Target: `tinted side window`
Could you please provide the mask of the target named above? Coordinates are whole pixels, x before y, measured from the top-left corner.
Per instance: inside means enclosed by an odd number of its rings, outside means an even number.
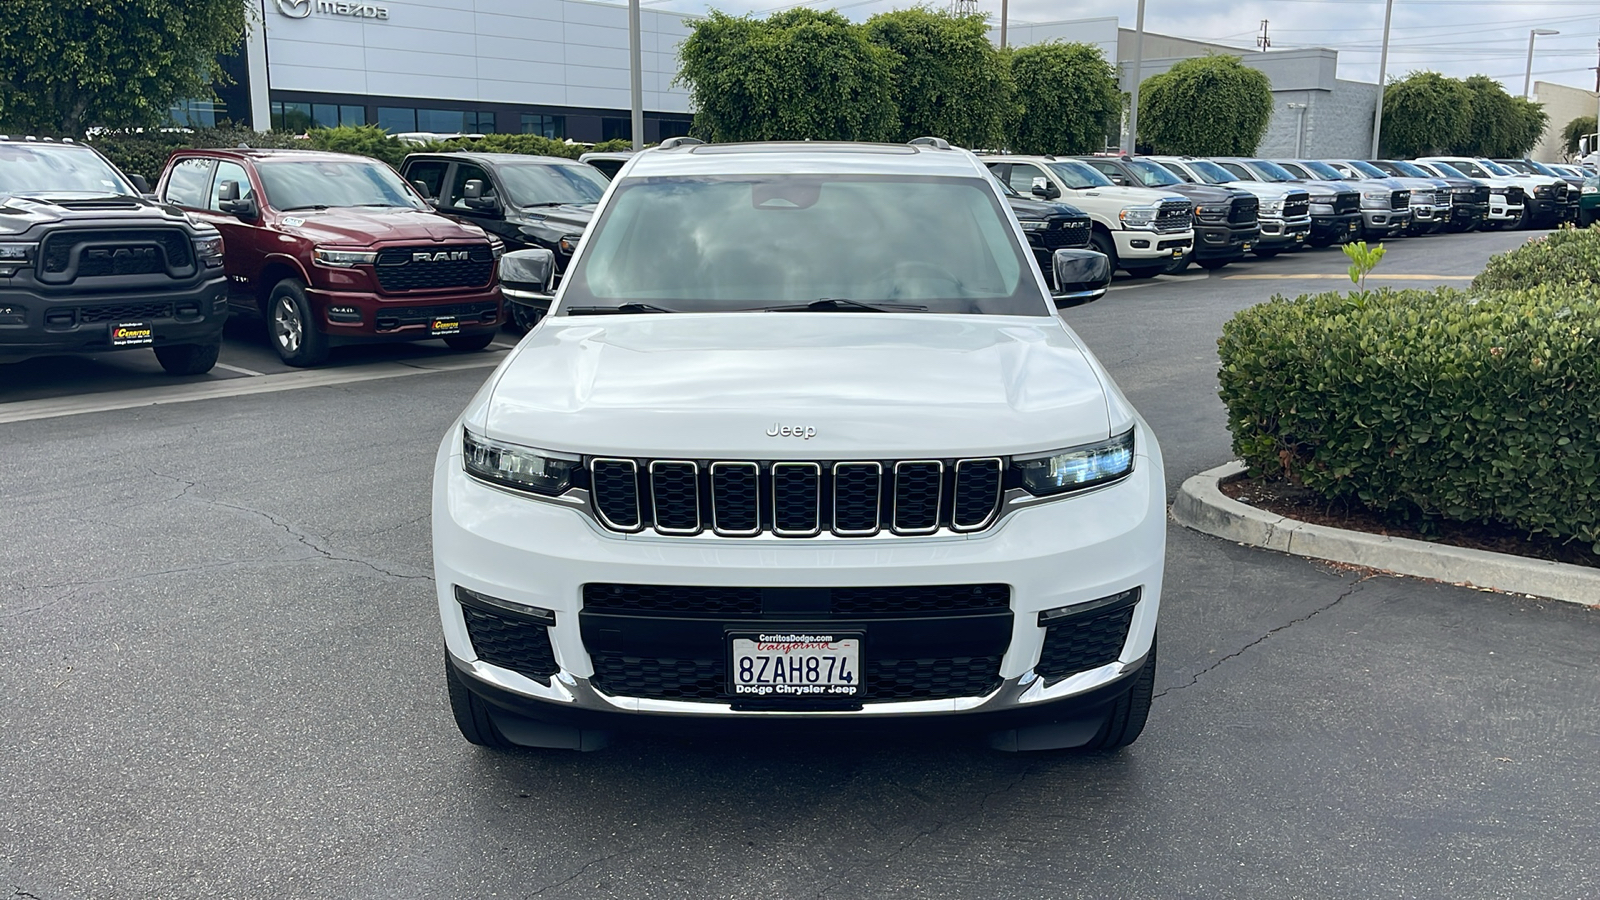
[[[1195,183],[1195,178],[1186,170],[1180,166],[1175,164],[1174,165],[1160,164],[1182,181],[1186,183]]]
[[[1028,164],[1013,164],[1009,175],[1008,182],[1013,189],[1025,195],[1031,195],[1034,178],[1044,178],[1045,174],[1039,167]]]
[[[483,197],[489,198],[494,196],[494,185],[484,170],[476,165],[464,163],[458,163],[451,184],[448,205],[457,208],[468,208],[464,201],[466,183],[471,180],[480,180],[483,184]]]
[[[405,171],[405,176],[408,181],[419,182],[423,185],[423,193],[430,198],[436,198],[440,197],[448,162],[442,161],[420,160],[408,166]]]
[[[1099,171],[1113,181],[1113,183],[1118,183],[1119,179],[1127,181],[1122,171],[1116,164],[1104,161],[1090,160],[1084,160],[1088,165]]]
[[[1280,163],[1280,165],[1296,177],[1304,179],[1310,177],[1306,171],[1295,163]]]
[[[168,178],[165,194],[165,201],[179,206],[197,209],[206,208],[206,200],[214,160],[196,157],[180,159],[174,166]]]
[[[1238,178],[1245,181],[1255,180],[1244,166],[1234,163],[1225,163],[1219,163],[1224,169]]]
[[[226,161],[219,161],[217,171],[209,197],[208,209],[220,211],[220,202],[219,197],[221,186],[225,181],[235,181],[238,185],[238,199],[245,199],[253,197],[253,189],[246,170],[238,164]]]

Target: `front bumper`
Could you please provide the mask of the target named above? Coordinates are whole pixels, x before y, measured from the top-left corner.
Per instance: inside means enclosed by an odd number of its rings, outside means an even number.
[[[1212,259],[1216,258],[1235,259],[1240,258],[1258,242],[1260,235],[1259,225],[1232,225],[1225,223],[1200,222],[1195,228],[1196,240],[1194,254],[1197,259]]]
[[[1511,222],[1519,220],[1525,211],[1525,205],[1507,203],[1503,197],[1492,195],[1487,221],[1496,222]]]
[[[1467,226],[1481,223],[1489,218],[1490,208],[1487,203],[1464,203],[1462,204],[1454,204],[1451,208],[1450,221],[1452,225]]]
[[[0,280],[0,363],[51,355],[96,353],[174,345],[201,344],[219,340],[228,314],[225,280],[219,269],[214,276],[181,287],[111,292],[87,292],[47,291],[23,276]],[[111,333],[112,326],[135,323],[151,326],[153,344],[113,345]]]
[[[1312,234],[1312,217],[1307,215],[1291,219],[1286,219],[1262,217],[1259,221],[1260,231],[1259,246],[1270,249],[1283,249],[1302,245]]]
[[[921,538],[686,538],[626,536],[605,531],[579,510],[516,495],[469,479],[461,469],[458,428],[445,439],[435,462],[433,507],[433,545],[439,608],[448,657],[471,689],[501,708],[538,721],[571,714],[660,725],[664,721],[895,721],[925,717],[983,720],[990,714],[1090,717],[1122,692],[1152,648],[1162,584],[1165,540],[1165,494],[1159,450],[1141,422],[1135,471],[1122,481],[1076,496],[1016,509],[982,533]],[[729,701],[616,695],[601,691],[581,623],[583,585],[595,582],[696,587],[832,588],[1004,583],[1010,594],[1009,635],[998,667],[998,685],[976,695],[859,703],[855,709],[748,709]],[[1046,642],[1039,613],[1088,604],[1136,587],[1141,591],[1116,660],[1048,683],[1035,672]],[[554,614],[548,635],[557,672],[543,680],[485,661],[473,646],[456,586]],[[767,614],[721,623],[736,628],[827,628],[834,620]],[[871,622],[864,650],[871,653]]]
[[[1166,233],[1138,230],[1111,231],[1119,258],[1122,263],[1135,262],[1154,263],[1181,257],[1193,246],[1195,235],[1192,229],[1187,231]]]
[[[1383,209],[1364,209],[1361,213],[1363,221],[1363,230],[1368,235],[1389,235],[1401,233],[1411,224],[1412,216],[1410,209],[1399,210]]]
[[[407,296],[388,297],[365,292],[348,292],[309,287],[306,292],[318,323],[334,345],[380,341],[414,341],[436,336],[434,322],[443,319],[454,319],[461,335],[496,331],[504,320],[503,300],[498,284],[487,287]]]
[[[1351,212],[1343,214],[1313,214],[1310,237],[1314,242],[1343,243],[1359,239],[1363,222],[1360,212]]]

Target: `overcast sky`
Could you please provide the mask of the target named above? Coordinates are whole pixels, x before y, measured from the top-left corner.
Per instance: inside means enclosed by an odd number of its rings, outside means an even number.
[[[1550,28],[1562,33],[1536,38],[1533,78],[1594,90],[1600,25],[1600,0],[1395,0],[1388,71],[1391,77],[1426,68],[1459,77],[1481,73],[1500,79],[1512,94],[1521,94],[1530,28]],[[1339,78],[1376,81],[1384,11],[1384,0],[1146,0],[1146,30],[1254,49],[1262,18],[1266,20],[1273,49],[1320,46],[1339,50]],[[916,5],[903,0],[709,0],[643,0],[647,8],[698,13],[711,6],[732,14],[763,13],[795,5],[833,8],[859,21],[879,12]],[[1016,22],[1045,22],[1116,15],[1127,29],[1134,27],[1137,0],[1077,0],[1068,4],[1049,0],[1010,0],[1010,16]],[[979,8],[998,20],[1000,0],[978,0]],[[950,0],[928,4],[945,9]]]

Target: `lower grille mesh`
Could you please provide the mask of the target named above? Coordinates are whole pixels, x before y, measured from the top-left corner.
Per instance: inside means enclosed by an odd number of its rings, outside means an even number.
[[[546,625],[496,614],[472,607],[462,606],[469,638],[480,658],[486,662],[516,671],[531,678],[545,680],[558,671]]]

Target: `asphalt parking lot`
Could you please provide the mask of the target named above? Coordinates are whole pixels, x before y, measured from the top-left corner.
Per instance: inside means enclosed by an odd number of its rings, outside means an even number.
[[[50,900],[81,897],[1004,898],[1593,898],[1600,895],[1599,610],[1331,567],[1170,528],[1156,702],[1144,737],[1118,756],[1000,755],[969,741],[801,745],[628,738],[597,754],[484,752],[459,739],[446,706],[429,549],[429,474],[438,439],[503,351],[464,355],[428,345],[337,353],[330,369],[285,374],[254,327],[231,327],[221,370],[196,379],[167,379],[146,353],[1,366],[0,647],[0,895]],[[1335,249],[1116,286],[1103,301],[1065,313],[1163,439],[1169,487],[1232,456],[1215,384],[1215,338],[1231,313],[1275,294],[1350,287]],[[1391,245],[1375,283],[1465,285],[1487,257],[1528,237],[1493,233],[1402,240]]]

